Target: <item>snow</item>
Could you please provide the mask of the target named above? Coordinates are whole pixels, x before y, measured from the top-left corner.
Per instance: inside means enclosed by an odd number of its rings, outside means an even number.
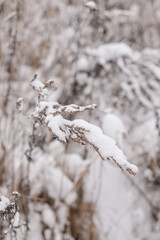
[[[33,79],[31,83],[31,86],[37,91],[41,91],[44,87],[44,85],[40,80],[36,78],[37,79]]]
[[[87,71],[86,72],[90,70],[89,63],[86,57],[84,56],[83,56],[79,58],[77,64],[77,71],[85,71],[83,72]]]
[[[58,138],[61,141],[66,142],[66,134],[61,130],[61,126],[63,126],[63,119],[61,115],[60,115],[53,117],[50,113],[45,119],[45,121],[48,126],[51,130]]]
[[[110,113],[111,114],[106,114],[103,119],[102,126],[102,127],[104,134],[112,138],[122,147],[123,143],[122,143],[124,135],[125,135],[126,131],[126,130],[123,123],[119,117],[114,114]]]
[[[133,154],[136,149],[137,154],[141,155],[144,152],[148,152],[148,156],[151,158],[155,158],[157,156],[155,155],[158,151],[158,146],[157,142],[158,136],[156,130],[155,123],[155,119],[154,117],[150,117],[150,118],[140,124],[137,124],[137,125],[132,131],[130,135],[130,139],[135,139],[135,136],[137,140],[138,141],[134,142]]]
[[[160,71],[159,66],[156,65],[152,63],[147,63],[147,62],[143,64],[147,67],[149,68],[147,69],[150,69],[152,71],[156,78],[160,80]]]
[[[48,195],[52,198],[54,199],[58,199],[58,198],[62,199],[69,205],[70,205],[75,201],[77,197],[75,192],[73,190],[72,192],[73,186],[72,180],[71,182],[70,179],[66,177],[60,169],[57,168],[53,168],[55,169],[49,170],[47,175],[45,175],[45,181],[48,185],[46,187],[48,191]],[[52,175],[52,179],[51,177]]]
[[[160,106],[160,44],[159,19],[160,0],[144,1],[113,0],[89,1],[24,1],[10,1],[0,0],[2,9],[0,32],[1,51],[0,80],[0,139],[0,153],[2,176],[0,192],[16,200],[21,210],[21,220],[25,221],[28,216],[29,230],[15,222],[15,230],[5,238],[49,240],[50,239],[72,239],[72,230],[77,223],[83,225],[78,228],[81,237],[87,239],[85,221],[89,222],[88,215],[88,209],[94,206],[93,217],[94,221],[93,226],[99,240],[117,240],[150,239],[159,240],[160,220],[160,211],[157,215],[159,220],[154,221],[151,215],[153,209],[143,199],[145,195],[155,204],[159,205],[159,162],[158,158],[159,144],[158,130],[156,124],[155,109]],[[124,170],[125,159],[138,165],[140,169],[140,173],[134,177],[123,174],[113,161],[113,152]],[[90,104],[96,102],[102,109],[92,112],[82,113],[84,108],[77,106]],[[103,131],[99,131],[92,126],[77,120],[70,115],[81,111],[78,117],[103,127]],[[15,103],[19,96],[23,97],[24,108],[21,114],[15,110]],[[31,84],[36,93],[29,87],[29,81],[37,70],[40,74]],[[48,91],[47,97],[46,85],[51,83],[49,79],[53,79],[59,89],[55,92],[55,83]],[[27,196],[25,185],[29,179],[31,196]],[[31,149],[32,161],[28,163],[25,154]],[[15,198],[19,194],[11,195],[13,188],[23,194],[19,199]],[[2,223],[2,232],[6,232],[7,218]],[[89,149],[74,142],[90,143]],[[107,114],[103,111],[107,108],[113,108],[114,112]],[[135,183],[143,190],[144,195],[137,192]],[[36,103],[38,107],[32,119],[31,114]],[[72,222],[72,210],[79,213]],[[82,210],[88,206],[83,222]],[[8,103],[4,105],[7,91],[9,90]],[[10,59],[12,71],[6,69]],[[0,207],[5,209],[4,201],[0,201]],[[18,22],[15,13],[20,10],[19,14]],[[102,162],[96,151],[101,152]],[[82,196],[88,199],[87,206]],[[125,128],[128,130],[124,140]],[[80,191],[76,184],[79,180]],[[65,105],[70,103],[75,103],[78,105]],[[32,124],[37,121],[34,130]],[[45,102],[38,102],[45,97]],[[8,84],[10,77],[14,80]],[[88,188],[83,187],[89,182]],[[125,143],[122,148],[122,139]],[[23,201],[24,208],[20,207]],[[16,48],[14,50],[14,39]],[[106,160],[111,157],[110,162]],[[123,149],[123,153],[118,150]],[[22,101],[19,99],[20,106]]]
[[[151,169],[147,168],[144,170],[144,177],[148,180],[146,181],[153,182],[154,181],[153,172],[152,173]]]
[[[88,202],[97,200],[96,213],[97,213],[94,217],[94,221],[98,227],[98,231],[102,234],[100,239],[108,239],[118,239],[116,240],[123,239],[131,239],[132,233],[132,217],[129,213],[130,206],[133,205],[135,199],[131,197],[131,192],[135,189],[129,188],[128,184],[128,180],[126,180],[124,175],[122,175],[120,171],[111,164],[105,164],[105,161],[101,164],[97,159],[92,166],[89,175],[87,176],[85,188],[86,188],[85,195],[85,201]],[[118,238],[117,235],[117,230],[118,232]],[[136,209],[136,206],[133,207]]]
[[[31,82],[31,85],[34,90],[38,92],[43,96],[47,95],[48,93],[47,89],[46,89],[44,84],[37,78],[37,75],[35,75],[35,76]]]
[[[19,192],[15,191],[14,192],[13,190],[12,195],[16,196],[19,196]]]
[[[56,218],[53,211],[52,210],[49,206],[48,204],[44,204],[43,209],[42,215],[44,223],[52,229],[53,228],[54,228],[56,220]]]
[[[120,149],[116,145],[115,141],[102,133],[102,130],[98,127],[83,120],[75,119],[77,120],[70,121],[64,118],[63,115],[65,116],[69,113],[74,113],[86,110],[87,109],[94,109],[97,105],[91,105],[84,107],[80,107],[76,105],[72,105],[62,106],[56,102],[40,102],[33,115],[37,118],[40,118],[44,117],[44,121],[48,127],[57,138],[64,143],[68,140],[72,139],[74,141],[78,141],[84,144],[88,143],[99,153],[100,157],[104,160],[111,160],[115,161],[120,168],[125,170],[135,175],[138,171],[138,168],[132,164],[127,161],[126,157]],[[120,124],[120,119],[119,122],[115,116],[114,118],[118,123],[118,127],[121,127],[122,132],[122,124]],[[83,135],[84,134],[86,139],[83,139]],[[81,130],[83,134],[81,136]]]
[[[76,194],[73,190],[72,192],[73,186],[73,182],[66,176],[63,173],[59,168],[55,166],[55,162],[52,156],[48,157],[48,155],[42,155],[42,153],[37,153],[39,152],[34,151],[33,155],[36,160],[31,164],[30,175],[30,181],[32,185],[31,194],[31,195],[35,195],[41,194],[41,192],[45,189],[49,197],[55,200],[60,201],[61,198],[62,200],[68,204],[72,204],[76,199]],[[43,158],[43,157],[45,158],[45,163]]]
[[[54,115],[62,113],[63,114],[71,114],[85,111],[86,110],[92,110],[96,108],[97,106],[96,104],[88,105],[84,107],[78,106],[74,104],[66,105],[65,106],[61,105],[57,102],[51,102],[41,101],[35,111],[33,115],[35,116],[39,116],[37,115],[45,110],[47,114],[47,115],[52,114]]]
[[[18,212],[16,212],[14,217],[12,221],[13,223],[12,222],[13,227],[18,227],[20,223],[20,217]]]
[[[60,142],[61,141],[56,140],[54,141],[53,141],[48,145],[48,149],[49,153],[55,152],[54,153],[55,158],[61,159],[61,157],[63,154],[65,150],[65,145]]]
[[[100,155],[104,160],[112,159],[114,161],[123,169],[129,171],[131,170],[132,173],[135,174],[138,172],[138,168],[134,165],[129,163],[126,158],[126,157],[123,153],[116,145],[115,141],[109,137],[103,134],[102,130],[98,127],[83,120],[79,120],[77,119],[73,121],[72,121],[75,126],[75,127],[87,129],[84,132],[84,134],[87,139],[91,144],[97,148]]]
[[[30,231],[28,232],[29,238],[29,239],[33,239],[34,240],[34,239],[43,240],[43,238],[41,232],[39,230],[41,226],[41,219],[39,213],[35,211],[36,210],[32,207],[34,206],[30,207],[30,211],[33,213],[29,215],[30,219],[29,217],[29,227]]]
[[[10,205],[10,200],[2,195],[0,195],[0,212],[5,212],[6,208]]]
[[[120,57],[132,57],[133,53],[132,50],[127,44],[123,43],[112,43],[108,44],[102,45],[95,49],[89,48],[91,47],[86,48],[86,53],[89,55],[91,55],[97,58],[98,62],[103,65],[107,64],[105,63],[114,60],[115,60]]]
[[[89,8],[91,10],[97,10],[97,6],[95,2],[93,1],[87,1],[85,4],[85,6]]]
[[[86,171],[88,167],[92,162],[91,160],[86,160],[84,161],[80,155],[75,153],[71,153],[73,154],[66,154],[65,159],[65,171],[73,180],[74,178],[74,182],[76,182],[76,181],[83,173],[84,172]]]

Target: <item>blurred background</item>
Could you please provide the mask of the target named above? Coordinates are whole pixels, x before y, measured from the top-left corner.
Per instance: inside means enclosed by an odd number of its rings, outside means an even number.
[[[11,217],[5,218],[0,210],[0,239],[53,240],[160,240],[160,234],[160,0],[99,0],[95,1],[75,0],[27,0],[0,0],[0,193],[15,203],[20,214],[20,218],[15,226],[10,227]],[[63,105],[74,104],[85,106],[94,103],[99,107],[95,110],[79,114],[77,118],[84,119],[101,127],[106,135],[114,139],[127,156],[128,161],[133,163],[140,169],[137,175],[131,176],[122,171],[116,165],[109,162],[102,162],[98,155],[89,147],[71,143],[65,145],[58,141],[43,124],[35,125],[31,116],[37,102],[37,95],[29,85],[35,73],[44,84],[49,79],[54,79],[54,86],[50,90],[48,101],[56,101]],[[21,96],[23,100],[23,113],[19,113],[16,107],[16,102]],[[19,192],[18,200],[12,199],[13,191]]]

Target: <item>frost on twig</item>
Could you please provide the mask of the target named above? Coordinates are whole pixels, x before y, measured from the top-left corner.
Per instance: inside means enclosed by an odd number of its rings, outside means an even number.
[[[98,127],[85,121],[80,119],[76,119],[72,121],[65,118],[70,115],[87,110],[91,110],[95,109],[96,105],[95,104],[82,107],[73,104],[69,105],[63,106],[56,102],[50,102],[40,101],[33,114],[34,118],[46,124],[49,129],[56,137],[60,141],[64,143],[70,140],[84,145],[88,144],[94,148],[99,155],[103,160],[111,160],[115,162],[122,170],[125,170],[134,175],[139,171],[136,166],[128,162],[125,155],[123,153],[117,146],[114,140],[103,134],[102,130]]]

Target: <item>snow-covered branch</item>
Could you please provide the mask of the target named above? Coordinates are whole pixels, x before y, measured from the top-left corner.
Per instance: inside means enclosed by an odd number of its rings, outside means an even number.
[[[38,106],[37,106],[33,115],[36,120],[39,120],[46,124],[49,129],[56,137],[60,141],[65,143],[70,140],[84,145],[88,144],[93,147],[103,160],[111,160],[115,162],[122,170],[125,170],[134,175],[138,172],[138,168],[134,165],[129,163],[126,158],[124,154],[117,146],[114,140],[107,136],[105,136],[100,128],[83,120],[79,119],[71,120],[66,119],[69,115],[73,114],[87,110],[91,110],[95,109],[96,105],[95,104],[82,107],[73,104],[69,105],[63,106],[56,102],[47,102],[41,101]]]
[[[15,201],[11,201],[7,198],[2,195],[0,195],[0,218],[2,221],[6,220],[12,228],[16,228],[19,227],[19,213],[17,209],[17,205]],[[15,195],[14,192],[13,195]]]

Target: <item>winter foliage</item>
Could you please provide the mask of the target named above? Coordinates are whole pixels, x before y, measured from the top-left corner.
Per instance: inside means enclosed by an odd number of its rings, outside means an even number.
[[[159,30],[160,16],[160,1],[124,0],[104,0],[96,1],[78,0],[14,1],[0,0],[0,239],[13,240],[107,240],[160,239],[160,196],[159,192],[160,182],[160,36]]]

